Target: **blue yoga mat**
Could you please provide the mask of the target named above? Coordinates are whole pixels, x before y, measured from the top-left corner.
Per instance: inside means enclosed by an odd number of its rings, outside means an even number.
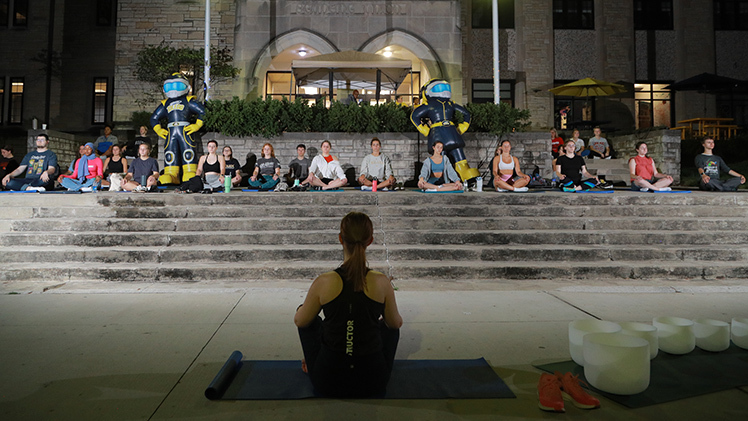
[[[37,191],[23,191],[5,190],[0,190],[0,193],[37,193]]]
[[[437,194],[441,194],[460,193],[464,193],[464,190],[454,191],[426,191],[419,189],[414,189],[412,190],[420,193]]]
[[[654,191],[651,193],[691,193],[691,191],[689,190],[673,190],[669,191]]]
[[[581,191],[574,191],[577,193],[600,194],[607,194],[614,193],[614,191],[612,190],[579,190]]]
[[[483,358],[472,360],[399,360],[395,362],[385,399],[475,399],[516,398],[513,393]],[[242,355],[239,351],[234,351],[205,392],[207,399],[236,400],[283,400],[311,398],[315,397],[308,375],[302,372],[300,360],[282,361],[241,361]]]

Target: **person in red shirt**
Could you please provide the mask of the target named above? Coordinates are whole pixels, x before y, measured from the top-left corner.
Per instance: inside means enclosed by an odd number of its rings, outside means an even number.
[[[94,184],[99,185],[103,177],[103,162],[94,155],[94,144],[90,142],[85,144],[84,149],[84,155],[76,161],[72,175],[61,175],[58,179],[61,185],[71,191],[91,191]]]
[[[552,155],[555,160],[558,156],[564,152],[559,150],[563,147],[564,142],[562,137],[558,136],[557,130],[553,127],[550,131],[551,139]]]
[[[636,148],[637,155],[633,157],[629,160],[629,166],[632,190],[649,191],[670,191],[673,180],[671,176],[659,173],[653,159],[647,156],[648,148],[645,142],[640,141],[636,144]]]

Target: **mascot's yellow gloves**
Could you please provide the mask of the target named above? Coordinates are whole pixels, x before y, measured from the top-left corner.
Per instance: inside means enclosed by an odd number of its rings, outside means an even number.
[[[169,133],[168,130],[164,129],[159,125],[161,124],[158,124],[153,127],[155,133],[160,137],[164,139],[166,139]]]
[[[188,135],[190,135],[195,132],[199,130],[203,125],[203,121],[199,119],[197,119],[195,124],[191,124],[186,127],[184,132]]]
[[[470,123],[466,122],[463,122],[458,125],[458,132],[461,134],[465,133],[468,130]]]
[[[416,127],[419,132],[425,136],[429,136],[428,135],[430,131],[430,127],[428,125],[424,124],[420,124]]]

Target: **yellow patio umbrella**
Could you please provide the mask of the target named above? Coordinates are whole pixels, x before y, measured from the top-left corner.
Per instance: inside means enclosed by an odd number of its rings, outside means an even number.
[[[560,96],[587,97],[594,96],[607,96],[625,92],[627,91],[624,86],[619,84],[597,80],[592,78],[585,78],[563,85],[548,90],[555,95]]]

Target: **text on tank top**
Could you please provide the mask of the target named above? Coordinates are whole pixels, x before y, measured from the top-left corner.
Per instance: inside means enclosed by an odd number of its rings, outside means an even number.
[[[322,323],[323,327],[323,342],[329,349],[343,353],[350,356],[359,356],[368,355],[380,351],[382,347],[379,323],[379,319],[384,310],[384,303],[380,303],[366,296],[364,291],[354,292],[352,282],[347,282],[343,276],[342,269],[338,267],[335,271],[341,278],[343,285],[341,293],[335,298],[322,306],[323,312],[325,317]]]

